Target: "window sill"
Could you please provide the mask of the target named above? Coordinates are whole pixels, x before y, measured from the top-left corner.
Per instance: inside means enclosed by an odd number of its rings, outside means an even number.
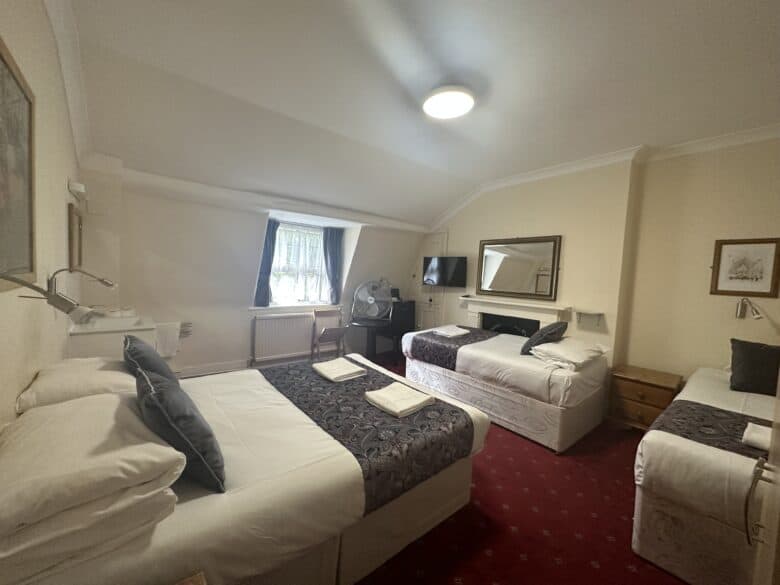
[[[300,304],[298,305],[292,305],[261,307],[249,307],[248,309],[251,314],[275,314],[292,313],[309,312],[317,310],[341,308],[343,305],[319,304]]]

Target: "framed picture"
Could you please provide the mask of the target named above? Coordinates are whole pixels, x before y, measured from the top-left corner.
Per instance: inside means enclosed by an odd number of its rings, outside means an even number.
[[[780,281],[780,238],[763,238],[765,239],[716,240],[712,271],[711,294],[777,298]]]
[[[68,267],[71,271],[76,268],[81,268],[83,264],[83,244],[82,240],[83,224],[83,218],[81,212],[75,204],[69,202],[68,207]]]
[[[0,38],[0,272],[9,272],[31,282],[35,281],[34,187],[34,97],[29,87],[5,45]],[[10,283],[2,283],[0,290],[16,287]]]

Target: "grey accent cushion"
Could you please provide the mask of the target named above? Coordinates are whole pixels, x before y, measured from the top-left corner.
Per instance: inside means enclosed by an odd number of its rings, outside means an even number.
[[[186,456],[187,463],[183,474],[191,478],[210,490],[217,492],[224,492],[225,473],[222,453],[213,431],[192,400],[181,388],[176,380],[171,380],[154,372],[141,370],[136,379],[138,403],[143,420],[147,427]]]
[[[780,366],[780,346],[775,346],[735,339],[731,339],[732,355],[731,366],[732,370],[730,384],[731,389],[736,391],[756,393],[775,396]]]
[[[156,373],[168,379],[176,381],[177,377],[164,359],[157,352],[152,346],[135,336],[131,335],[126,335],[124,339],[124,349],[123,353],[126,366],[133,375],[138,377],[140,370]]]
[[[531,349],[536,346],[542,344],[560,341],[568,327],[568,323],[563,321],[559,321],[546,326],[540,329],[535,333],[526,341],[521,350],[521,354],[526,355],[530,355]]]

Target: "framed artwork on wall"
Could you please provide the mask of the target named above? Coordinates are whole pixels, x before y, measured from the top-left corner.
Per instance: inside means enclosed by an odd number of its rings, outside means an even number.
[[[766,297],[777,298],[780,281],[780,238],[717,240],[715,244],[714,257],[712,269],[711,294],[751,297]]]
[[[35,282],[34,179],[34,97],[22,74],[4,43],[0,38],[0,272],[7,272],[31,282]],[[11,283],[1,282],[0,290],[18,286]]]

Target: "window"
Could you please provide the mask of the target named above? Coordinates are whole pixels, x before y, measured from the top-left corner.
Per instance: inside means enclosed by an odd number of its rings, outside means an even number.
[[[325,266],[323,247],[323,231],[321,227],[284,223],[280,223],[278,228],[270,277],[271,300],[273,305],[320,304],[329,304],[330,288]]]

